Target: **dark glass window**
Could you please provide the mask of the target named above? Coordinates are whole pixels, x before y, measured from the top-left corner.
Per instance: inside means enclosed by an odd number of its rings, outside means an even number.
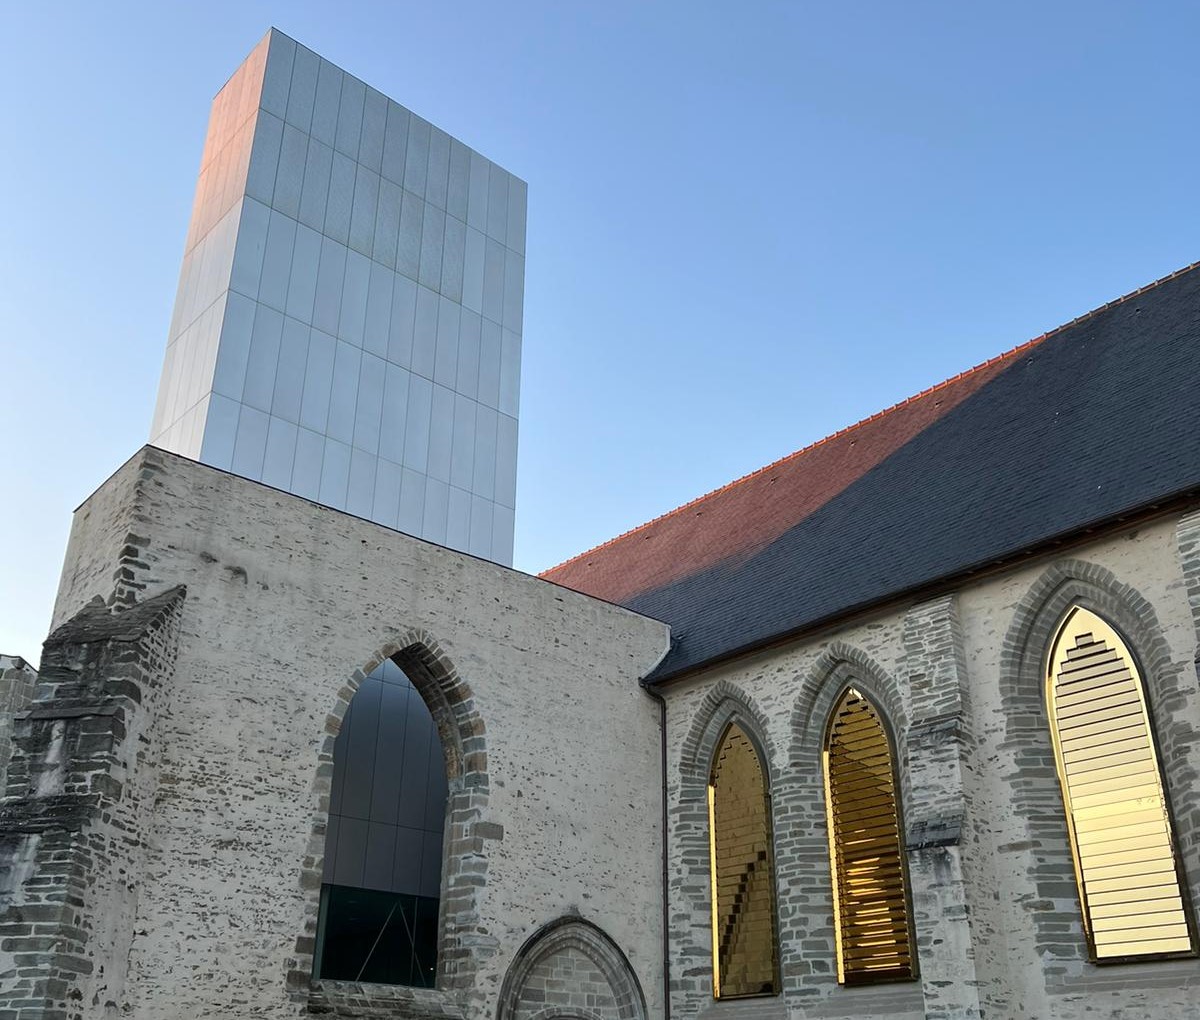
[[[315,965],[317,977],[432,987],[435,979],[443,832],[447,791],[444,758],[436,727],[426,705],[403,671],[387,660],[364,681],[350,704],[336,742]]]
[[[391,892],[326,884],[322,889],[320,928],[323,934],[320,976],[328,979],[432,987],[435,979],[438,929],[438,899]]]

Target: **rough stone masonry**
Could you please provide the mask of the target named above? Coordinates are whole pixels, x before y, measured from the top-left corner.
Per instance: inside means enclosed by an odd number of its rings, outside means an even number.
[[[925,600],[881,607],[808,636],[713,666],[667,687],[666,833],[662,821],[659,708],[637,685],[668,649],[664,624],[148,447],[122,468],[78,510],[40,674],[9,663],[10,755],[0,816],[0,1019],[388,1016],[523,1020],[643,1020],[670,1017],[1080,1020],[1194,1017],[1200,962],[1190,959],[1098,966],[1088,961],[1043,697],[1045,647],[1067,607],[1081,603],[1104,615],[1126,637],[1144,675],[1191,902],[1200,901],[1200,698],[1196,667],[1200,614],[1200,513],[1173,513],[1036,558]],[[334,738],[358,683],[385,657],[400,663],[431,709],[442,740],[449,782],[438,986],[424,990],[312,979],[312,963]],[[894,737],[920,975],[912,983],[850,988],[837,983],[820,755],[828,713],[847,683],[872,698]],[[730,721],[753,733],[768,777],[776,869],[781,994],[730,1001],[713,1000],[706,790],[714,747]],[[669,943],[662,942],[664,852]]]
[[[662,1014],[659,711],[637,684],[667,649],[666,626],[489,562],[433,545],[148,447],[119,470],[76,514],[51,636],[30,710],[18,715],[0,842],[0,1018],[287,1016],[303,1013],[475,1017],[494,1016],[519,949],[527,982],[504,990],[510,1015],[525,1017],[547,975],[565,969],[587,975],[587,996],[608,1000],[621,1019]],[[386,656],[400,661],[430,706],[441,733],[450,779],[438,986],[429,990],[312,981],[311,971],[334,736],[358,682]]]

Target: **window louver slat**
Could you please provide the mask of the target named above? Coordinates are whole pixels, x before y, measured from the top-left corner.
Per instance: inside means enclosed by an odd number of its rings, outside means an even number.
[[[734,723],[724,733],[713,765],[708,792],[712,898],[713,986],[714,997],[723,998],[772,993],[777,990],[777,964],[770,812],[766,780],[758,754],[747,734]]]
[[[1047,701],[1085,928],[1096,961],[1194,953],[1194,941],[1141,676],[1124,642],[1104,620],[1079,606],[1070,613],[1058,633],[1051,652],[1047,680]]]
[[[890,741],[875,708],[854,689],[848,689],[839,701],[831,719],[824,756],[831,867],[833,878],[839,981],[846,984],[913,978],[915,966],[901,839],[893,755]]]

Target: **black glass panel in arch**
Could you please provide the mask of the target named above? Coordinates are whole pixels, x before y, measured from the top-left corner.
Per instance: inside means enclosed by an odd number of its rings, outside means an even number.
[[[321,978],[432,987],[435,979],[443,832],[447,789],[443,754],[436,728],[426,705],[403,671],[387,660],[363,682],[347,710],[336,744],[314,973]]]

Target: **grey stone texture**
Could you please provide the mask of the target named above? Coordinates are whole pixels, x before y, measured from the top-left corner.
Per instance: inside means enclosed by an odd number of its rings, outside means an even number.
[[[14,717],[14,751],[0,808],[0,1016],[27,1020],[65,1020],[69,1017],[106,1016],[126,1000],[127,951],[134,938],[142,895],[148,892],[145,869],[161,747],[157,730],[177,645],[183,588],[175,586],[133,608],[114,613],[97,597],[49,636],[32,704]]]
[[[602,993],[583,959],[568,955],[589,995],[608,995],[626,1009],[629,986],[646,989],[639,1015],[661,1015],[660,712],[636,684],[666,652],[666,626],[487,561],[446,549],[148,447],[121,468],[76,514],[55,615],[56,624],[71,620],[97,596],[122,620],[187,585],[178,605],[178,650],[148,675],[158,700],[140,715],[153,761],[138,762],[137,781],[147,792],[128,802],[126,853],[137,860],[95,859],[82,869],[97,886],[137,885],[120,904],[121,925],[87,932],[75,955],[94,973],[118,959],[120,980],[74,999],[74,1015],[129,1018],[333,1015],[471,1017],[495,1016],[503,981],[521,944],[562,916],[576,917],[604,933],[628,973]],[[385,656],[401,665],[429,705],[442,738],[450,787],[441,904],[441,948],[436,989],[416,989],[311,980],[311,968],[334,740],[353,691]],[[45,879],[42,859],[14,879],[18,895],[30,897]],[[24,768],[39,769],[45,754],[28,741]]]
[[[1096,966],[1088,960],[1044,703],[1046,647],[1068,607],[1080,603],[1113,621],[1139,662],[1146,686],[1193,909],[1200,898],[1200,512],[1164,516],[989,575],[921,602],[884,606],[803,638],[714,666],[666,686],[666,803],[662,803],[659,708],[637,688],[669,646],[665,625],[482,560],[454,552],[148,447],[123,467],[77,511],[41,674],[9,688],[12,755],[0,815],[0,1019],[355,1016],[530,1020],[654,1020],[690,1018],[905,1018],[909,1020],[1182,1020],[1196,1015],[1197,959]],[[358,683],[385,657],[399,663],[427,702],[440,730],[449,782],[438,985],[426,990],[311,979],[334,737]],[[919,978],[865,988],[838,985],[821,758],[831,708],[850,683],[877,705],[895,747]],[[721,734],[732,721],[753,738],[766,772],[772,818],[781,994],[713,1000],[707,779]]]
[[[971,833],[963,775],[971,768],[970,694],[965,653],[955,597],[949,596],[917,606],[905,614],[902,663],[913,708],[904,759],[909,763],[905,814],[914,925],[916,929],[926,1018],[977,1020],[982,1016],[974,957],[974,943],[960,843]]]
[[[1044,703],[1044,666],[1048,643],[1069,604],[1083,604],[1110,619],[1126,638],[1143,671],[1193,907],[1200,878],[1200,759],[1197,649],[1200,632],[1200,513],[1163,518],[988,576],[924,602],[883,607],[809,636],[717,665],[667,687],[671,1017],[733,1016],[962,1018],[1180,1018],[1196,1016],[1197,959],[1098,966],[1089,963]],[[864,691],[882,711],[897,747],[911,904],[919,952],[919,980],[865,988],[838,986],[820,756],[831,706],[849,682]],[[783,991],[779,997],[713,1002],[704,786],[716,732],[732,718],[757,736],[770,774],[775,836]]]
[[[11,753],[11,741],[13,725],[17,714],[23,712],[32,698],[37,676],[36,670],[20,656],[0,655],[0,791],[4,791],[8,764]]]
[[[590,1020],[646,1020],[645,1000],[635,974],[619,948],[598,928],[576,917],[567,916],[557,920],[535,934],[518,952],[506,976],[499,1003],[497,1020],[529,1020],[533,1018],[580,1017]]]

